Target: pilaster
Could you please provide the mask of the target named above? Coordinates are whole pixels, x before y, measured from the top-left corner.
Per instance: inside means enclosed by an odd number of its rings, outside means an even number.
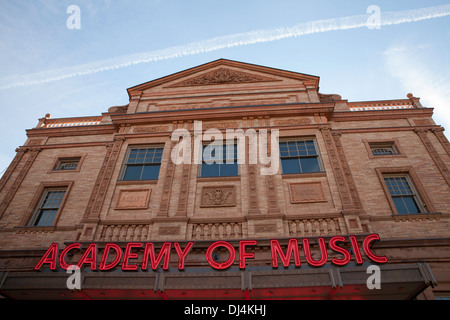
[[[0,218],[1,218],[11,202],[13,198],[27,174],[37,156],[42,149],[38,147],[27,147],[18,151],[18,153],[13,161],[16,161],[16,163],[10,165],[11,169],[8,179],[14,169],[23,157],[24,153],[27,153],[28,155],[23,166],[5,196],[0,206]],[[3,187],[6,182],[5,180]]]
[[[415,133],[419,136],[422,142],[439,170],[449,186],[450,186],[450,170],[449,170],[437,151],[429,139],[427,135],[428,130],[426,129],[414,129]]]
[[[340,139],[341,133],[331,130],[331,127],[323,126],[319,128],[321,131],[323,136],[337,186],[338,191],[341,199],[342,207],[341,213],[344,217],[347,229],[349,233],[362,232],[363,230],[359,215],[364,212],[351,173],[350,168],[346,159]]]

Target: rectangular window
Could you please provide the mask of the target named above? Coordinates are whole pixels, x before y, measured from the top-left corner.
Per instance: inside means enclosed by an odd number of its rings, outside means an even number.
[[[283,174],[304,173],[321,172],[321,166],[317,149],[314,139],[310,139],[306,140],[284,141],[279,142],[281,164]]]
[[[158,179],[161,164],[161,160],[163,151],[163,147],[140,147],[138,148],[132,148],[130,149],[126,159],[122,180],[154,180]]]
[[[238,167],[238,158],[237,145],[235,144],[230,146],[224,145],[217,145],[211,144],[203,147],[202,160],[200,171],[200,177],[214,177],[235,176],[239,176]]]
[[[372,140],[362,139],[364,145],[367,150],[369,159],[384,158],[402,157],[406,157],[406,155],[403,151],[400,145],[399,139],[395,138],[391,139]]]
[[[56,215],[60,207],[66,193],[66,189],[46,189],[44,193],[32,218],[30,224],[32,226],[52,226],[54,223]]]
[[[384,180],[394,204],[397,210],[398,214],[410,214],[421,213],[425,212],[423,205],[408,176],[404,175],[405,176],[384,176]]]
[[[373,156],[393,155],[397,155],[398,153],[393,143],[370,143],[369,145]]]
[[[59,158],[55,168],[54,170],[62,171],[69,170],[76,170],[79,164],[81,157],[73,157],[71,158]]]

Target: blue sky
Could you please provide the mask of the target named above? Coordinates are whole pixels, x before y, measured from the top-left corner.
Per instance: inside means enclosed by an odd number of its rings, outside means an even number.
[[[126,88],[218,59],[223,58],[320,76],[320,93],[338,93],[350,101],[404,99],[409,92],[420,98],[423,105],[435,108],[435,121],[446,128],[447,138],[450,127],[450,58],[450,1],[372,1],[229,0],[225,1],[205,0],[139,0],[131,1],[117,0],[79,1],[49,0],[0,0],[0,118],[3,122],[0,128],[0,175],[6,169],[15,154],[15,148],[24,144],[26,137],[25,130],[34,127],[40,118],[49,112],[53,118],[78,116],[99,115],[110,107],[129,103]],[[376,5],[381,11],[381,24],[379,29],[358,25],[369,17],[367,10],[370,5]],[[69,29],[66,23],[71,14],[66,11],[71,4],[80,7],[80,29]]]

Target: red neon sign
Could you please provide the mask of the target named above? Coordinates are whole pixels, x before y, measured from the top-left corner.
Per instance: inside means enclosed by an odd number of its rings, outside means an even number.
[[[210,266],[216,269],[220,270],[225,269],[231,266],[234,261],[236,256],[236,252],[233,245],[225,241],[217,241],[212,244],[212,245],[208,247],[206,254],[206,258]],[[214,260],[212,256],[212,252],[218,247],[222,246],[226,248],[229,252],[229,256],[228,260],[222,263],[219,263]]]
[[[114,243],[107,243],[105,246],[104,253],[101,260],[99,268],[99,270],[104,271],[110,270],[111,269],[115,267],[119,262],[122,256],[122,252],[121,247]],[[116,257],[115,258],[110,264],[106,264],[107,260],[110,250],[110,248],[114,249],[116,253]]]
[[[293,238],[289,239],[285,250],[277,239],[270,240],[272,264],[273,268],[278,268],[280,258],[284,267],[290,267],[292,258],[296,268],[301,266],[300,246],[303,248],[303,255],[308,265],[315,267],[320,267],[326,264],[329,260],[335,265],[344,266],[352,260],[352,254],[356,264],[363,264],[362,251],[369,260],[378,263],[387,263],[388,259],[384,256],[378,256],[371,250],[371,243],[380,240],[379,234],[370,234],[363,239],[361,249],[356,237],[352,235],[347,238],[343,236],[332,236],[328,241],[323,237],[316,237],[320,256],[313,258],[311,251],[311,239],[305,238],[300,240]],[[157,253],[153,243],[131,242],[127,243],[124,249],[114,243],[105,243],[98,266],[97,266],[98,247],[97,243],[90,243],[76,264],[80,267],[87,266],[92,270],[108,271],[120,265],[122,271],[137,271],[139,267],[143,270],[147,270],[150,264],[151,270],[156,270],[162,264],[162,270],[169,270],[169,262],[173,246],[178,259],[178,270],[185,270],[185,260],[193,246],[194,242],[190,241],[182,248],[178,242],[164,242]],[[212,243],[206,250],[206,260],[211,267],[218,270],[223,270],[232,266],[238,254],[239,258],[239,269],[246,269],[247,259],[255,259],[255,253],[251,251],[251,247],[257,246],[257,240],[243,240],[239,241],[237,248],[229,242],[221,240]],[[48,265],[51,270],[57,270],[57,265],[66,270],[70,266],[65,259],[69,251],[82,249],[82,243],[72,243],[59,252],[57,243],[53,243],[35,266],[34,270],[40,270],[43,265]],[[224,263],[213,260],[213,251],[219,248],[225,248],[230,255]],[[350,240],[351,251],[344,247],[347,239]],[[338,255],[331,258],[328,248]],[[115,255],[113,261],[108,262],[109,255]]]
[[[301,264],[297,239],[290,239],[289,242],[287,252],[285,256],[282,249],[278,241],[279,240],[271,240],[272,267],[276,268],[278,267],[278,263],[277,254],[281,259],[284,267],[288,267],[290,263],[290,258],[294,253],[295,266],[299,267]]]
[[[345,249],[340,247],[335,243],[338,242],[345,242],[345,237],[341,236],[335,236],[329,240],[329,243],[330,249],[334,251],[343,255],[343,258],[339,259],[336,257],[333,258],[331,262],[334,264],[341,266],[345,265],[350,262],[351,258],[350,252]]]

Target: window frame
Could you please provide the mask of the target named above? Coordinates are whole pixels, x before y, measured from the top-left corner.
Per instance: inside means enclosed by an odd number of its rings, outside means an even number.
[[[30,220],[29,226],[34,227],[46,227],[53,226],[58,212],[61,206],[61,204],[67,192],[67,188],[46,188],[43,193],[39,202]],[[44,203],[47,199],[47,196],[53,192],[64,192],[64,193],[58,204],[58,206],[54,207],[44,207]],[[56,211],[55,215],[52,220],[50,224],[46,223],[47,224],[38,224],[41,220],[43,216],[43,211],[48,210]]]
[[[60,182],[45,182],[40,184],[25,214],[20,223],[21,226],[33,228],[54,228],[57,224],[66,204],[72,187],[74,182],[72,181],[62,181]],[[52,225],[40,226],[34,226],[37,217],[38,211],[44,200],[46,195],[50,191],[55,191],[57,190],[65,190],[65,193],[53,220]]]
[[[434,207],[420,181],[415,171],[412,167],[384,167],[382,168],[377,168],[375,169],[386,197],[391,208],[394,217],[415,216],[423,215],[427,215],[431,213],[436,213]],[[395,176],[402,177],[406,177],[409,186],[414,192],[416,199],[416,203],[421,211],[422,212],[417,213],[413,213],[401,214],[398,211],[391,194],[384,179],[386,177],[393,177]]]
[[[406,156],[403,151],[397,138],[393,139],[389,139],[371,140],[364,139],[362,140],[366,148],[368,155],[370,159],[382,158],[405,157],[407,157]],[[373,149],[379,147],[386,147],[386,146],[390,147],[396,152],[392,154],[382,154],[374,155],[373,153]]]
[[[78,167],[80,158],[78,157],[74,158],[60,158],[55,169],[53,170],[62,171],[71,171],[69,170],[75,171]],[[64,165],[69,164],[74,164],[74,163],[76,164],[75,168],[67,168],[69,169],[64,168]]]
[[[392,201],[393,201],[395,207],[398,215],[420,214],[427,213],[424,204],[421,199],[408,174],[384,174],[383,177],[384,183],[385,183]],[[411,193],[405,194],[393,194],[389,191],[389,187],[387,186],[386,179],[390,178],[404,178],[407,185]],[[414,202],[419,212],[414,212],[402,213],[398,212],[398,208],[395,200],[397,198],[411,198]],[[406,208],[406,203],[405,206]]]
[[[315,149],[316,155],[296,156],[287,156],[283,157],[280,149],[279,149],[280,165],[280,169],[281,175],[298,175],[296,174],[305,175],[310,174],[325,173],[324,165],[322,159],[321,154],[317,140],[316,136],[305,136],[303,137],[298,137],[280,138],[278,143],[280,148],[280,143],[286,142],[290,142],[295,141],[295,142],[302,141],[312,141]],[[285,173],[283,171],[282,159],[293,158],[301,159],[302,158],[313,158],[313,157],[317,158],[318,165],[319,167],[319,171],[307,172]]]
[[[81,169],[82,164],[86,156],[86,153],[82,154],[68,155],[59,156],[57,157],[50,170],[48,173],[52,173],[71,172],[79,172]],[[61,165],[62,163],[68,161],[78,160],[77,165],[77,167],[73,169],[61,169]]]
[[[393,144],[385,143],[381,143],[379,144],[371,144],[369,145],[371,149],[372,153],[372,154],[374,157],[385,156],[398,155],[398,151],[397,150]],[[378,150],[381,149],[390,150],[390,152],[386,153],[375,153],[376,150]]]
[[[156,144],[134,145],[129,145],[126,152],[122,165],[118,181],[153,181],[157,181],[161,172],[161,169],[163,161],[162,161],[164,154],[165,145],[160,143]],[[155,179],[140,179],[136,180],[130,179],[124,179],[128,165],[136,166],[140,165],[145,166],[143,165],[159,166],[158,177]],[[134,164],[130,164],[128,163],[131,152],[135,149],[153,149],[162,149],[161,158],[160,162],[153,162]],[[141,178],[142,176],[142,171],[141,172]]]

